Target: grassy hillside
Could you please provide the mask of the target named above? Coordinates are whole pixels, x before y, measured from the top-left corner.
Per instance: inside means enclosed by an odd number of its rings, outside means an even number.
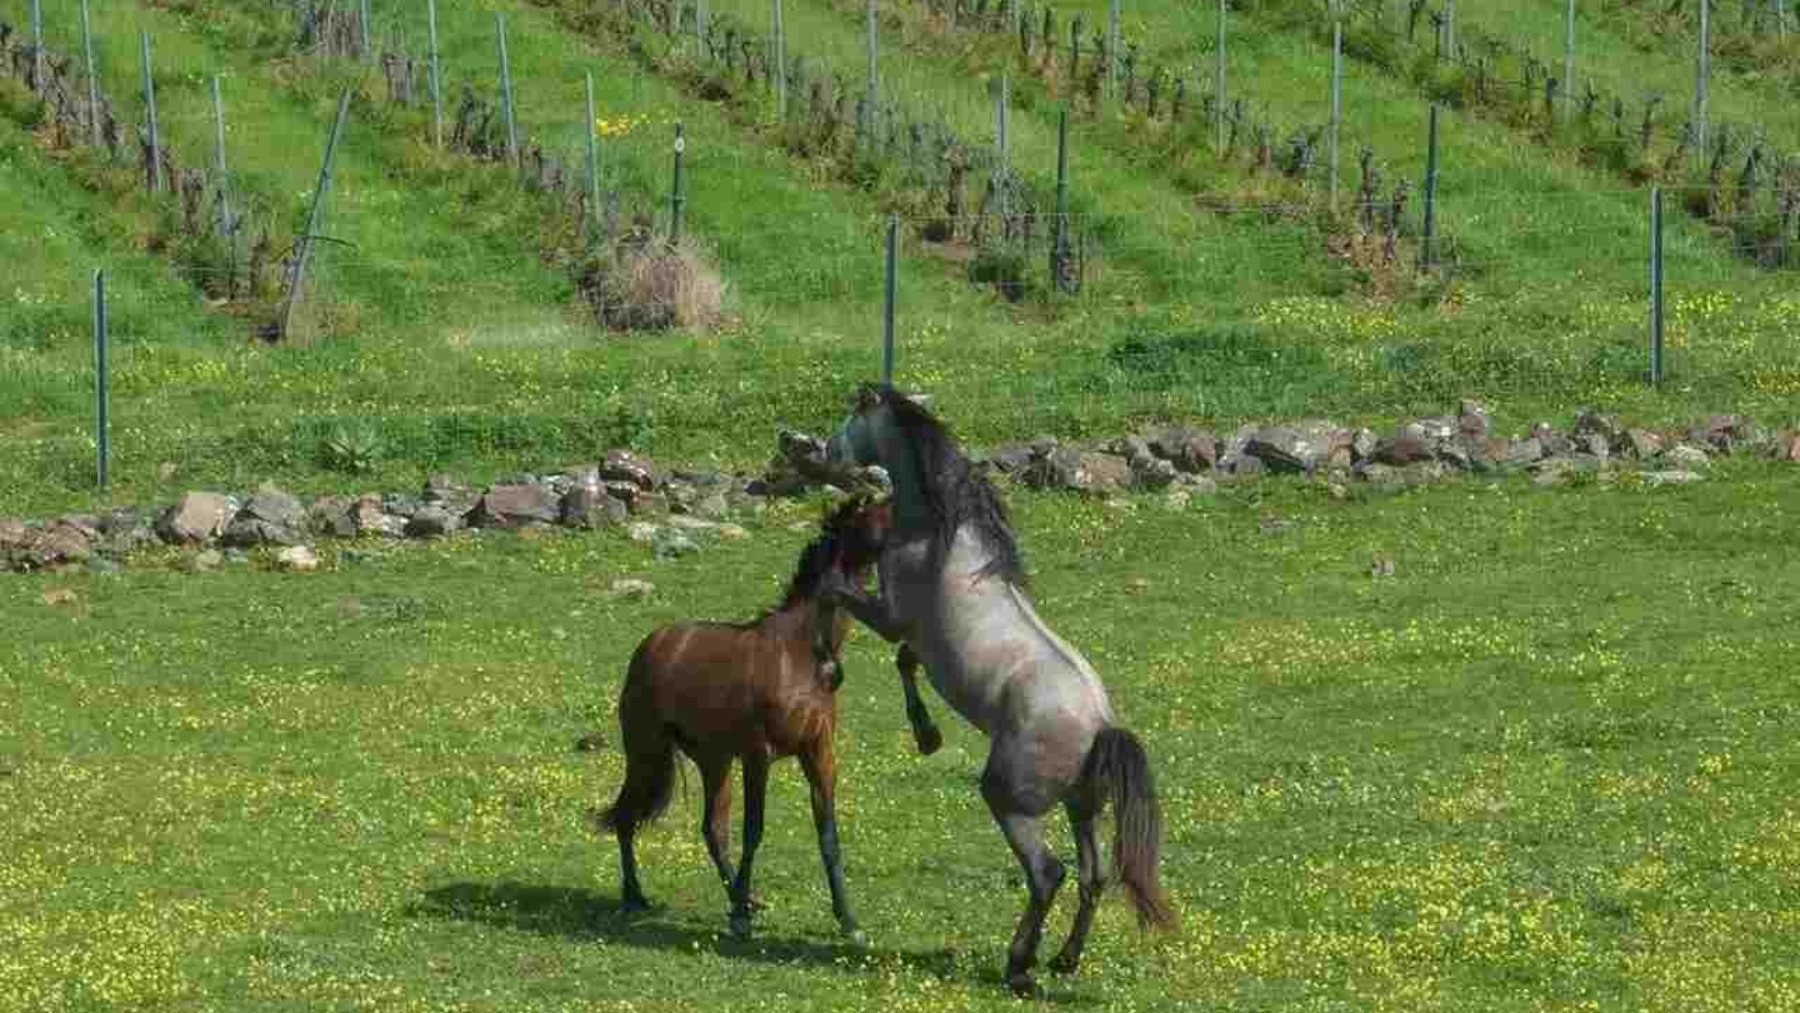
[[[951,244],[924,238],[942,208],[895,163],[858,176],[844,146],[799,149],[761,81],[699,96],[729,74],[591,0],[447,6],[439,15],[448,106],[467,83],[490,100],[497,90],[493,14],[506,14],[523,139],[577,167],[585,138],[581,75],[594,73],[601,119],[633,124],[602,141],[603,184],[666,227],[673,121],[688,132],[686,226],[727,281],[725,324],[704,333],[611,335],[595,328],[572,280],[580,239],[497,163],[431,149],[427,109],[388,103],[379,73],[356,60],[299,54],[295,18],[282,8],[187,1],[95,10],[103,85],[124,122],[138,119],[136,33],[154,32],[162,131],[184,166],[211,159],[210,75],[222,74],[234,188],[287,241],[302,228],[338,88],[358,87],[309,304],[314,337],[271,348],[254,341],[249,311],[208,309],[149,254],[175,210],[132,190],[134,171],[58,145],[20,81],[0,78],[4,169],[32,199],[7,209],[11,299],[0,311],[10,369],[0,376],[0,425],[23,436],[0,449],[0,469],[23,510],[86,504],[92,468],[86,278],[101,263],[114,270],[116,496],[146,498],[191,485],[249,484],[272,475],[301,490],[409,483],[445,467],[480,477],[632,443],[659,456],[753,464],[779,424],[818,427],[836,416],[848,385],[879,367],[881,219],[902,211],[901,381],[932,389],[978,443],[1033,434],[1111,434],[1147,417],[1330,414],[1372,423],[1482,395],[1505,426],[1596,401],[1655,421],[1726,408],[1781,415],[1800,386],[1791,279],[1744,264],[1701,224],[1670,211],[1670,385],[1645,389],[1645,195],[1522,129],[1478,113],[1445,116],[1438,213],[1444,268],[1417,276],[1425,104],[1413,83],[1354,62],[1346,87],[1343,189],[1355,190],[1354,151],[1368,144],[1385,181],[1411,184],[1393,264],[1351,222],[1325,213],[1319,174],[1258,170],[1246,141],[1221,161],[1197,112],[1211,21],[1180,6],[1133,6],[1125,24],[1144,61],[1189,68],[1193,90],[1184,124],[1077,100],[1072,132],[1074,229],[1087,265],[1078,296],[1031,295],[1016,306],[967,280],[972,222],[960,219]],[[898,6],[883,24],[884,99],[913,122],[947,126],[967,149],[989,143],[992,76],[1017,71],[1010,155],[1036,196],[1050,193],[1061,83],[1024,74],[1004,33],[968,33],[921,6]],[[1282,129],[1322,121],[1327,64],[1314,36],[1235,12],[1229,89]],[[789,53],[856,90],[863,62],[861,16],[846,3],[789,3]],[[368,420],[378,435],[373,474],[334,473],[318,452],[324,436]],[[423,11],[377,7],[376,39],[422,53]],[[80,48],[73,13],[52,8],[46,31],[59,52]],[[723,0],[710,10],[761,31],[763,7]],[[1723,83],[1720,103],[1761,101],[1765,85]],[[1596,37],[1594,67],[1627,60]],[[61,228],[67,243],[30,242],[38,228]],[[1028,269],[1043,274],[1045,219]],[[7,0],[0,17],[22,23],[23,3]],[[965,213],[985,180],[967,180]]]

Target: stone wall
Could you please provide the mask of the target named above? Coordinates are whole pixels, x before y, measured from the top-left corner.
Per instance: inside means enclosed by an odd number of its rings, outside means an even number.
[[[445,476],[433,476],[419,492],[320,496],[308,504],[270,484],[243,495],[195,490],[160,508],[120,507],[101,514],[73,514],[47,519],[0,518],[0,567],[16,570],[85,566],[113,570],[136,549],[158,544],[192,547],[202,566],[256,546],[275,546],[278,564],[300,570],[317,565],[310,545],[325,538],[433,538],[465,528],[513,529],[547,524],[589,529],[621,524],[660,556],[680,555],[697,547],[690,534],[706,529],[741,538],[730,516],[758,512],[767,497],[796,495],[832,482],[822,438],[783,431],[769,465],[759,475],[731,474],[709,469],[666,469],[630,451],[614,450],[603,461],[539,475],[518,475],[478,491]],[[1163,490],[1170,506],[1180,506],[1225,484],[1285,473],[1322,478],[1341,493],[1352,483],[1399,487],[1463,474],[1526,473],[1539,484],[1557,484],[1587,473],[1606,481],[1628,471],[1653,484],[1700,482],[1715,457],[1745,454],[1800,463],[1800,432],[1765,427],[1737,415],[1717,415],[1682,429],[1627,427],[1616,416],[1584,410],[1567,431],[1540,424],[1527,435],[1503,436],[1492,433],[1484,405],[1465,400],[1456,413],[1407,421],[1385,436],[1319,419],[1249,424],[1226,436],[1197,426],[1174,424],[1100,443],[1064,443],[1048,437],[1000,448],[983,460],[990,471],[1031,487],[1105,496],[1129,490]],[[869,469],[868,480],[885,481],[878,469]]]

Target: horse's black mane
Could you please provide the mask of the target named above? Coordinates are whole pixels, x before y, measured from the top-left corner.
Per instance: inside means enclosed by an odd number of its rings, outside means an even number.
[[[969,523],[993,554],[982,575],[997,575],[1020,588],[1026,584],[1024,566],[1005,505],[991,483],[968,459],[945,424],[919,404],[890,387],[872,387],[864,390],[890,409],[909,442],[916,448],[922,491],[937,524],[937,537],[946,550],[960,527]]]
[[[822,523],[822,531],[802,552],[780,607],[788,608],[816,595],[822,579],[837,562],[841,535],[854,521],[857,513],[866,503],[853,497],[841,505]]]

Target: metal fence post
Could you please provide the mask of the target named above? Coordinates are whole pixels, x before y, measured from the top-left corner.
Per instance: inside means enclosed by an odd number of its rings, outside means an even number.
[[[439,51],[435,0],[427,0],[429,63],[429,84],[432,96],[433,118],[433,138],[435,147],[441,148],[443,144],[443,122]]]
[[[89,135],[90,145],[98,150],[102,144],[99,96],[88,0],[82,0],[81,5],[82,32],[87,80]]]
[[[1328,160],[1329,164],[1328,195],[1329,206],[1332,211],[1336,211],[1339,171],[1339,140],[1341,125],[1342,67],[1342,16],[1334,16],[1330,95],[1330,115],[1328,137]]]
[[[683,183],[683,159],[685,147],[684,129],[682,123],[678,121],[675,125],[673,181],[671,197],[671,218],[670,241],[671,245],[678,243],[680,239],[683,207],[685,201]]]
[[[161,152],[152,68],[151,41],[149,33],[143,30],[140,35],[140,45],[142,69],[142,89],[147,109],[148,131],[151,164],[146,171],[146,183],[153,192],[164,189]]]
[[[1710,9],[1711,0],[1696,0],[1699,4],[1699,24],[1694,113],[1696,153],[1702,165],[1708,157],[1708,109]]]
[[[96,373],[96,388],[97,483],[102,490],[108,486],[109,454],[109,379],[107,317],[104,269],[95,269],[93,295],[94,302],[93,315]]]
[[[773,41],[775,70],[773,75],[776,87],[777,109],[779,117],[785,123],[787,112],[787,73],[782,4],[782,0],[772,0],[772,21],[771,30]]]
[[[1566,114],[1573,113],[1575,98],[1575,75],[1576,51],[1575,30],[1576,0],[1567,0],[1565,18],[1565,39],[1564,74],[1562,89]]]
[[[871,138],[876,130],[875,123],[878,106],[878,53],[877,30],[877,0],[866,0],[866,18],[867,78],[864,122],[857,126]]]
[[[593,77],[591,71],[585,74],[585,91],[587,127],[586,131],[587,147],[586,174],[588,205],[587,214],[590,242],[597,233],[600,213],[599,163]]]
[[[520,163],[512,84],[506,41],[504,14],[497,11],[495,15],[502,88],[502,105],[507,137],[507,153],[509,162],[517,169]]]
[[[883,385],[892,389],[895,361],[895,325],[897,294],[897,267],[899,220],[897,214],[891,214],[886,228],[884,286],[883,336]]]
[[[301,298],[306,271],[318,231],[321,227],[325,201],[331,187],[334,157],[349,110],[351,91],[347,89],[341,93],[334,124],[327,145],[307,222],[306,234],[299,237],[287,297],[284,303],[277,337],[284,338],[289,335],[294,311]]]
[[[1434,266],[1435,210],[1438,167],[1439,106],[1433,102],[1429,110],[1428,148],[1423,200],[1423,214],[1424,218],[1421,261],[1421,270],[1429,270]]]
[[[1650,195],[1650,312],[1649,316],[1650,360],[1650,381],[1653,386],[1660,386],[1664,373],[1663,353],[1664,349],[1664,275],[1662,213],[1662,192],[1660,186],[1653,186]]]
[[[359,21],[360,34],[359,39],[362,59],[366,61],[374,58],[371,36],[371,0],[360,0]]]
[[[210,89],[215,121],[215,138],[214,167],[219,178],[218,182],[224,228],[229,234],[232,226],[232,216],[230,211],[226,146],[225,115],[221,96],[220,75],[215,74],[210,81]]]
[[[1068,276],[1068,266],[1071,252],[1068,231],[1067,192],[1067,106],[1059,111],[1054,235],[1050,257],[1051,280],[1055,288],[1066,293],[1072,292],[1075,286]]]
[[[1120,63],[1120,26],[1121,0],[1110,0],[1108,15],[1107,42],[1107,67],[1104,79],[1109,97],[1118,97],[1118,74]]]
[[[30,74],[30,85],[35,90],[42,90],[45,86],[45,66],[41,0],[31,0],[29,13],[32,55]]]
[[[1215,58],[1214,104],[1215,149],[1218,156],[1223,158],[1225,143],[1226,30],[1226,0],[1218,0]]]

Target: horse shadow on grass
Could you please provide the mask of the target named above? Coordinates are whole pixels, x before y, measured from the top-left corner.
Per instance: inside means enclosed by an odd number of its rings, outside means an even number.
[[[504,881],[496,883],[459,882],[431,889],[406,912],[415,917],[448,919],[575,940],[600,940],[648,949],[685,952],[701,947],[735,959],[779,965],[803,964],[844,973],[866,973],[892,961],[939,978],[970,978],[998,989],[1005,987],[1000,973],[961,967],[951,950],[914,951],[762,933],[740,940],[725,932],[672,921],[666,908],[656,907],[647,912],[625,912],[618,899],[584,889]]]

